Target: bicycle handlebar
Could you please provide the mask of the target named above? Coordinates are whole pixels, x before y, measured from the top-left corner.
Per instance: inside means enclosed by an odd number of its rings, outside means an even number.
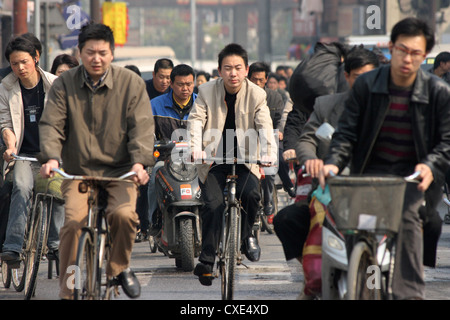
[[[31,157],[27,157],[19,156],[14,153],[11,154],[11,155],[13,158],[13,160],[18,161],[30,161],[37,162],[38,160],[37,158]]]
[[[75,175],[71,175],[65,172],[58,168],[53,168],[52,171],[57,173],[59,174],[66,179],[73,180],[81,180],[102,181],[111,182],[115,181],[128,182],[133,182],[130,180],[126,179],[134,175],[137,175],[137,173],[133,171],[127,173],[119,177],[109,177],[91,176]]]
[[[247,160],[236,158],[226,158],[216,157],[212,157],[210,158],[205,158],[201,160],[204,161],[210,161],[217,162],[215,163],[220,162],[220,164],[255,164],[263,166],[271,166],[273,162],[268,161],[254,160]]]

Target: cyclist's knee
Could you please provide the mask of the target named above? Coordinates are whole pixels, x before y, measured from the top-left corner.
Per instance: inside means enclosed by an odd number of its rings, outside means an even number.
[[[120,206],[118,207],[108,215],[108,221],[111,225],[117,222],[120,226],[121,225],[125,223],[130,223],[136,226],[139,222],[137,213],[132,210],[130,206],[126,205],[124,206]]]

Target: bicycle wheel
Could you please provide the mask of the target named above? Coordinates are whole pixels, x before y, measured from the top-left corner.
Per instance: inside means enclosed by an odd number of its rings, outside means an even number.
[[[99,288],[97,284],[97,264],[96,257],[94,240],[90,231],[84,230],[81,235],[79,242],[76,261],[77,271],[77,277],[75,277],[75,281],[74,300],[94,300],[98,299],[99,293]]]
[[[370,266],[376,266],[378,265],[372,255],[371,249],[367,243],[360,241],[354,247],[351,254],[349,265],[347,278],[348,290],[347,300],[381,300],[381,287],[373,284],[381,284],[381,272],[368,273]]]
[[[10,288],[12,275],[11,272],[11,271],[6,262],[2,261],[1,264],[2,280],[4,288]]]
[[[24,289],[25,299],[28,300],[34,295],[34,291],[36,286],[36,282],[40,264],[45,246],[46,240],[45,242],[46,235],[48,212],[48,205],[47,200],[41,198],[38,200],[32,213],[33,217],[33,222],[30,231],[30,235],[26,250],[25,267],[26,268],[25,275]]]
[[[225,300],[233,300],[234,289],[235,273],[237,262],[237,257],[239,248],[238,239],[238,225],[239,221],[238,210],[236,207],[231,207],[227,219],[227,231],[225,239],[225,243],[224,260],[221,266],[221,277],[222,299]]]

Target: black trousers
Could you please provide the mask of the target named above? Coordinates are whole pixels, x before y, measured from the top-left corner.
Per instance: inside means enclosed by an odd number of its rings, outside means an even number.
[[[199,257],[199,262],[213,264],[215,260],[217,246],[222,222],[222,215],[225,209],[224,196],[227,175],[231,173],[231,165],[224,164],[212,167],[204,184],[200,182],[200,184],[204,205],[201,210],[202,228],[202,251]],[[238,176],[237,183],[237,190],[236,195],[242,202],[243,212],[241,212],[241,239],[243,240],[250,236],[252,227],[258,210],[261,197],[259,190],[259,179],[251,173],[245,165],[237,165],[236,172]]]
[[[310,223],[310,211],[308,205],[299,202],[285,207],[278,212],[273,221],[275,232],[282,244],[286,260],[288,261],[292,259],[302,257],[302,255],[304,244],[309,233]]]

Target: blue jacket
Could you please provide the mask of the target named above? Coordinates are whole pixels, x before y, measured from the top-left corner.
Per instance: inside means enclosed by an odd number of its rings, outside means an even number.
[[[189,107],[182,109],[176,106],[173,99],[173,91],[171,88],[168,93],[164,94],[153,99],[151,99],[151,103],[155,124],[155,131],[156,139],[162,141],[170,141],[174,140],[178,141],[183,140],[178,137],[172,137],[172,133],[177,129],[186,129],[188,116],[191,109],[198,94],[193,93],[192,98],[192,102]]]

